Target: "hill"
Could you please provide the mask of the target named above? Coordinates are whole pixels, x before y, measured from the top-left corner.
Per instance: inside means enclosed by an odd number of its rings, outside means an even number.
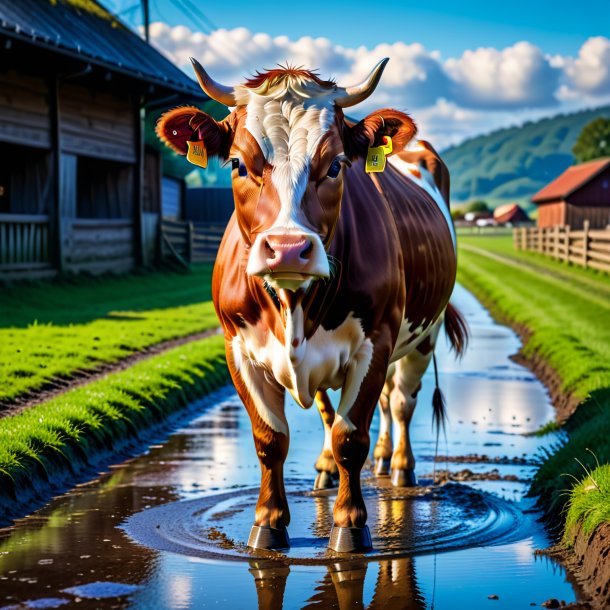
[[[521,126],[503,129],[468,140],[459,145],[446,149],[442,155],[451,172],[452,203],[459,204],[475,199],[484,199],[493,207],[515,200],[526,207],[532,207],[530,200],[532,195],[575,162],[571,150],[584,125],[600,116],[610,117],[610,106],[570,114],[563,114],[533,122],[527,122]]]

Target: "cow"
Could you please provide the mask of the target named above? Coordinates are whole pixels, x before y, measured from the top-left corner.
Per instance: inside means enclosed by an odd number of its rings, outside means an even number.
[[[191,58],[200,86],[209,97],[234,109],[220,122],[194,107],[178,107],[161,115],[156,134],[177,153],[190,155],[192,149],[205,159],[215,156],[231,163],[235,208],[219,248],[212,280],[213,301],[225,335],[227,364],[234,384],[248,413],[261,470],[261,485],[248,546],[266,549],[287,548],[290,515],[282,473],[289,446],[289,430],[284,410],[286,389],[305,410],[316,404],[322,417],[325,435],[323,450],[315,465],[319,472],[316,487],[327,487],[336,472],[339,478],[329,547],[336,552],[365,551],[372,545],[359,478],[370,449],[369,429],[378,399],[382,408],[380,437],[374,451],[377,474],[386,474],[390,468],[394,485],[413,485],[415,464],[407,430],[423,375],[431,359],[443,320],[451,344],[459,354],[466,341],[465,321],[449,301],[456,277],[456,242],[449,207],[449,172],[434,149],[424,141],[408,148],[416,133],[416,124],[407,114],[391,109],[377,110],[359,122],[347,120],[342,111],[364,101],[374,92],[388,59],[381,60],[361,84],[345,88],[330,80],[322,80],[316,72],[290,66],[257,72],[243,84],[233,87],[215,82],[198,62]],[[340,401],[335,412],[326,390],[341,389]],[[399,434],[392,449],[390,415]],[[435,391],[437,416],[444,409]]]

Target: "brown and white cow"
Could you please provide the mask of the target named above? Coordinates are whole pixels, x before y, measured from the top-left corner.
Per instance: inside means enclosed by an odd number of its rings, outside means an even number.
[[[381,61],[361,85],[345,88],[303,69],[281,68],[259,73],[242,85],[230,88],[213,81],[196,60],[192,60],[201,86],[210,97],[235,109],[220,123],[194,107],[179,107],[163,115],[156,130],[161,139],[179,153],[187,153],[187,141],[202,142],[208,156],[231,160],[235,209],[218,252],[213,279],[213,300],[225,333],[227,361],[235,386],[249,414],[262,475],[250,545],[259,548],[286,548],[290,516],[283,480],[283,466],[289,447],[289,432],[284,410],[286,389],[303,408],[318,405],[325,428],[325,446],[317,463],[319,486],[326,486],[336,470],[340,478],[329,547],[346,552],[370,547],[366,510],[360,487],[360,473],[370,448],[369,429],[376,404],[382,396],[381,434],[374,453],[381,474],[390,459],[394,484],[412,484],[414,461],[407,430],[422,377],[430,361],[443,318],[454,348],[461,350],[466,336],[462,318],[448,303],[456,275],[455,236],[448,207],[448,170],[429,144],[422,142],[413,150],[404,150],[417,131],[414,122],[404,113],[388,109],[378,110],[356,124],[346,121],[342,109],[360,103],[374,91],[388,59]],[[386,135],[392,138],[394,152],[383,172],[366,174],[364,159],[369,148],[387,142]],[[335,413],[325,390],[341,389],[341,398]],[[400,434],[392,449],[390,412]]]

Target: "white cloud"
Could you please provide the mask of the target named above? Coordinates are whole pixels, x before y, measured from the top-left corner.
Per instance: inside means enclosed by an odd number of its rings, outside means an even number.
[[[559,82],[560,70],[552,65],[539,48],[527,42],[519,42],[502,50],[491,48],[480,48],[474,51],[466,50],[460,59],[450,59],[445,62],[445,67],[455,83],[455,98],[465,104],[475,107],[504,108],[509,107],[535,107],[557,104],[554,94]]]
[[[193,77],[189,56],[196,57],[215,79],[226,84],[241,83],[256,71],[287,63],[317,70],[322,78],[335,78],[339,84],[346,86],[359,83],[382,57],[391,58],[374,96],[349,112],[351,116],[361,117],[377,108],[389,106],[409,112],[419,124],[423,135],[438,142],[439,147],[512,123],[547,114],[553,105],[557,110],[573,110],[606,102],[610,94],[610,39],[603,37],[591,38],[584,43],[577,58],[559,55],[549,56],[530,42],[519,42],[505,49],[485,48],[465,51],[461,57],[443,60],[439,51],[427,49],[419,43],[381,44],[372,49],[364,47],[350,48],[337,45],[327,38],[303,37],[294,41],[285,36],[273,37],[265,33],[252,33],[247,28],[221,29],[206,35],[183,26],[171,27],[164,23],[155,23],[150,26],[151,41],[175,63]]]
[[[610,94],[610,39],[600,36],[588,39],[582,46],[576,59],[570,59],[566,61],[565,72],[571,86],[578,91],[592,95]]]

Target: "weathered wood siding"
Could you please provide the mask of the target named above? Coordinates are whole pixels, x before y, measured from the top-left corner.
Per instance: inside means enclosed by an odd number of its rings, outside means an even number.
[[[234,198],[232,188],[207,188],[192,188],[186,189],[185,215],[186,219],[196,222],[226,224],[229,220],[234,210]]]
[[[610,166],[602,172],[567,198],[568,203],[573,205],[582,207],[585,206],[590,208],[595,207],[605,207],[610,209]]]
[[[51,126],[48,99],[48,85],[43,78],[39,78],[17,73],[15,70],[5,71],[0,68],[0,140],[38,148],[51,148],[51,137],[50,132]]]
[[[112,220],[74,219],[65,223],[64,238],[65,265],[67,271],[97,273],[109,272],[118,273],[130,270],[135,266],[135,240],[133,221],[129,220]]]
[[[542,228],[547,227],[561,226],[565,224],[566,204],[562,200],[561,202],[557,202],[541,204],[538,207],[538,216],[537,225]]]
[[[122,97],[98,90],[93,90],[73,84],[62,84],[60,90],[61,134],[63,151],[89,157],[132,163],[136,162],[135,147],[134,104],[129,96]]]
[[[608,207],[588,206],[578,206],[567,203],[566,210],[566,216],[564,224],[576,229],[582,229],[584,225],[584,221],[588,220],[592,229],[605,229],[610,223],[610,204]]]

